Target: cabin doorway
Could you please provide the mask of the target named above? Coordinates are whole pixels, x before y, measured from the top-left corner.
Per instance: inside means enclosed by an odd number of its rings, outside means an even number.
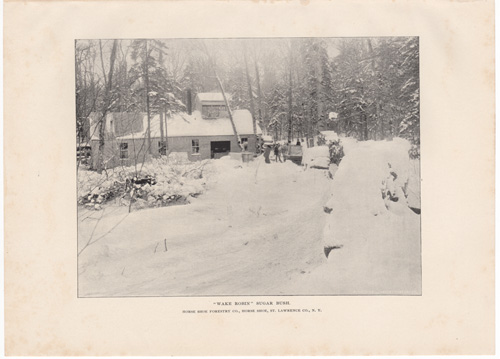
[[[210,142],[211,146],[211,158],[213,159],[217,159],[229,154],[230,150],[230,141],[212,141]]]

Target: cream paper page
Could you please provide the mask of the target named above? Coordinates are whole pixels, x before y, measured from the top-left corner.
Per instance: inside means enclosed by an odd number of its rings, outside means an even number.
[[[123,355],[393,355],[438,354],[494,354],[494,3],[490,1],[379,1],[252,2],[248,1],[85,1],[6,1],[4,5],[5,283],[5,347],[6,355]],[[75,150],[75,39],[92,39],[272,37],[374,37],[378,36],[418,36],[420,45],[421,131],[421,191],[422,295],[413,296],[323,296],[78,298],[77,286],[77,208]],[[250,314],[184,313],[190,310],[220,310],[218,303],[244,301],[276,302],[289,301],[292,308],[315,308],[322,312]]]

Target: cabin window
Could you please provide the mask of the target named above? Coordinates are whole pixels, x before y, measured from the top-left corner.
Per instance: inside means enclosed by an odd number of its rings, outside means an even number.
[[[166,145],[166,141],[158,141],[158,151],[160,155],[166,155],[166,150],[167,146]]]
[[[243,149],[244,152],[248,151],[248,138],[244,137],[242,137],[241,140],[241,145]]]
[[[128,143],[120,143],[120,159],[127,159],[128,157]]]
[[[199,146],[199,140],[197,139],[193,139],[192,142],[192,154],[199,154],[200,147]]]

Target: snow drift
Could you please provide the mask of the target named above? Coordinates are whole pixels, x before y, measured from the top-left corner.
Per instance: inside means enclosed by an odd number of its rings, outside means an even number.
[[[328,146],[315,146],[317,147],[305,148],[303,152],[302,165],[311,168],[315,168],[328,169],[330,164],[330,154]]]
[[[380,221],[383,215],[396,214],[418,219],[408,206],[406,191],[408,186],[411,165],[408,153],[411,145],[405,140],[399,138],[392,141],[377,142],[373,141],[360,142],[355,146],[351,146],[339,167],[332,185],[332,196],[325,206],[332,210],[325,231],[325,246],[332,246],[349,242],[349,238],[360,233],[353,228],[363,228],[376,217],[374,221]]]
[[[327,276],[335,275],[335,279],[329,283],[335,286],[337,292],[368,294],[372,292],[383,293],[411,293],[416,294],[420,292],[420,216],[413,212],[408,204],[410,182],[415,186],[415,167],[408,155],[410,144],[405,140],[396,138],[392,141],[370,141],[362,142],[346,141],[346,154],[340,165],[332,183],[331,197],[325,207],[327,219],[323,234],[325,253],[328,257]],[[418,187],[414,192],[419,193]]]

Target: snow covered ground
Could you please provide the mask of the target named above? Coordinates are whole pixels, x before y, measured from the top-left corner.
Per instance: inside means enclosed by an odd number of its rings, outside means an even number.
[[[98,241],[85,249],[79,257],[79,296],[173,295],[289,294],[280,288],[325,261],[321,238],[324,222],[323,205],[331,182],[323,171],[302,171],[301,167],[290,162],[266,164],[260,158],[248,165],[224,159],[213,162],[219,174],[204,194],[189,205],[159,208],[127,213],[126,208],[108,208],[93,234]],[[90,218],[80,221],[79,230],[80,249],[87,242],[101,213],[89,212]],[[107,234],[118,223],[117,227]]]
[[[360,143],[342,138],[346,154],[333,180],[329,179],[325,170],[310,169],[306,170],[290,162],[265,164],[262,157],[248,164],[226,159],[212,161],[213,171],[206,192],[188,205],[157,208],[128,213],[126,207],[109,206],[103,211],[79,210],[79,260],[79,296],[142,296],[344,294],[420,294],[420,217],[401,203],[383,201],[381,194],[381,183],[390,173],[386,161],[390,162],[400,181],[410,176],[408,161],[404,156],[406,141]],[[326,259],[324,248],[337,246]],[[91,236],[94,243],[83,249]],[[324,211],[324,206],[331,206],[330,214]]]

